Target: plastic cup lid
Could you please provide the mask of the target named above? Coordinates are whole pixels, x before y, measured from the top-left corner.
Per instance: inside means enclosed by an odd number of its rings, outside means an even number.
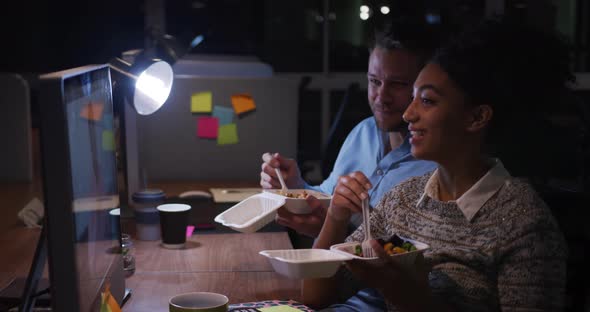
[[[140,191],[133,193],[132,198],[133,201],[138,202],[147,202],[160,201],[165,199],[165,194],[162,190],[158,189],[145,189]]]

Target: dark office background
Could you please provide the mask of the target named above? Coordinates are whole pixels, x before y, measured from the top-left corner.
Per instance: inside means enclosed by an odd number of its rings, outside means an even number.
[[[400,16],[428,21],[441,37],[464,28],[484,18],[491,2],[503,4],[504,15],[514,20],[561,32],[571,42],[572,70],[579,72],[590,72],[590,55],[588,41],[590,37],[590,2],[583,0],[506,0],[502,1],[470,0],[388,0],[304,0],[292,1],[258,0],[162,0],[165,32],[173,36],[181,47],[188,48],[191,41],[200,35],[202,42],[187,52],[194,54],[224,54],[256,56],[262,61],[271,65],[276,73],[333,74],[348,72],[362,73],[366,70],[368,54],[367,40],[374,29],[387,19]],[[38,74],[94,63],[105,63],[127,50],[145,47],[150,28],[146,26],[147,3],[159,2],[152,0],[99,1],[79,0],[21,0],[9,4],[0,14],[0,71],[21,73],[29,80],[32,88],[33,125],[36,121],[35,80]],[[298,158],[302,163],[325,153],[326,143],[319,138],[321,92],[302,88],[300,94],[300,124]],[[361,119],[370,114],[364,90],[351,86],[331,91],[330,116],[332,122],[345,99],[353,99],[355,103],[343,115],[340,139]],[[572,117],[585,116],[574,108],[564,104],[553,108],[564,126],[573,126]],[[571,178],[580,173],[574,166],[577,161],[557,162],[555,172]],[[577,135],[568,138],[566,147],[582,150],[578,136],[587,136],[586,131],[573,128],[567,130]],[[583,108],[588,109],[589,91],[577,91],[576,96],[584,103]],[[361,4],[371,7],[369,18],[364,20],[358,17]],[[383,5],[389,5],[389,15],[382,14],[379,9]],[[327,25],[329,37],[324,45],[325,27]]]
[[[368,55],[367,40],[374,29],[388,18],[401,16],[409,18],[427,20],[441,36],[467,27],[483,18],[490,3],[503,3],[504,14],[514,20],[561,32],[571,42],[572,70],[580,72],[590,72],[590,55],[588,41],[590,37],[590,3],[585,0],[443,0],[329,0],[307,0],[287,1],[265,0],[163,0],[166,33],[174,36],[180,45],[187,48],[194,38],[201,36],[204,41],[187,52],[194,54],[228,54],[256,56],[262,61],[271,65],[276,73],[309,73],[314,74],[352,72],[363,73],[366,69]],[[94,63],[105,63],[125,50],[144,48],[149,30],[146,26],[146,5],[154,0],[97,1],[81,0],[22,0],[9,4],[0,14],[0,36],[2,43],[0,58],[0,71],[21,73],[29,79],[34,90],[36,74]],[[304,89],[300,93],[300,125],[298,158],[302,162],[315,159],[326,145],[317,134],[321,132],[319,111],[321,98],[320,91]],[[358,94],[351,94],[344,89],[332,91],[330,109],[332,118],[349,95],[359,102],[344,114],[344,133],[361,119],[370,114],[363,91]],[[359,18],[359,8],[362,4],[371,7],[370,16],[366,21]],[[389,5],[389,15],[382,14],[379,9],[383,5]],[[323,45],[326,22],[329,30],[327,45]],[[576,92],[587,103],[589,92]],[[328,63],[323,65],[325,47],[327,47]],[[33,111],[37,110],[33,91]]]
[[[368,54],[366,42],[372,29],[391,16],[403,16],[429,20],[442,35],[463,28],[485,17],[487,1],[483,0],[292,0],[167,0],[165,4],[166,31],[185,47],[200,34],[205,40],[188,52],[198,54],[227,54],[252,55],[271,65],[277,73],[320,73],[365,72]],[[35,115],[35,77],[39,74],[94,63],[103,63],[127,50],[144,47],[147,32],[145,28],[145,2],[141,0],[20,0],[4,4],[0,17],[0,71],[21,73],[30,81],[32,88],[32,108]],[[578,304],[588,293],[589,268],[585,259],[589,258],[587,226],[583,217],[587,204],[589,147],[588,118],[590,96],[588,91],[576,91],[573,97],[555,105],[546,139],[548,157],[553,157],[552,166],[538,169],[548,174],[541,190],[558,218],[570,243],[569,300]],[[590,72],[590,3],[586,0],[504,0],[504,12],[509,18],[560,32],[571,42],[572,70],[579,72]],[[303,89],[300,93],[300,127],[297,158],[302,162],[322,154],[325,143],[319,139],[319,122],[320,92]],[[348,89],[332,90],[330,106],[333,117],[346,98],[355,102],[345,115],[340,138],[358,121],[369,114],[365,93],[352,84]],[[323,64],[324,26],[327,21],[329,29],[329,64]],[[364,3],[372,8],[369,20],[359,19],[359,8]],[[380,14],[378,7],[387,3],[392,11],[387,15]]]
[[[193,54],[222,54],[254,56],[271,65],[276,73],[300,73],[303,79],[306,74],[336,74],[346,72],[362,73],[366,70],[368,54],[367,40],[374,29],[387,19],[400,16],[428,21],[441,37],[477,22],[485,17],[490,3],[502,3],[504,14],[510,19],[561,32],[571,44],[572,70],[579,72],[590,72],[590,55],[588,41],[590,37],[590,2],[583,0],[506,0],[502,1],[470,0],[388,0],[309,0],[287,1],[264,0],[162,0],[165,33],[173,35],[180,46],[188,48],[191,41],[198,36],[203,38],[202,42],[187,51]],[[20,73],[28,79],[32,88],[33,125],[36,121],[36,78],[38,74],[94,63],[105,63],[125,50],[144,48],[150,28],[146,26],[146,13],[156,0],[95,1],[83,0],[21,0],[8,4],[0,14],[0,71]],[[561,143],[554,150],[568,149],[574,152],[569,161],[556,162],[552,174],[575,180],[581,171],[577,164],[585,161],[587,129],[576,125],[586,121],[583,109],[588,110],[589,91],[576,91],[575,95],[583,105],[570,105],[570,100],[554,107],[553,115],[565,132],[576,133],[563,140],[556,136],[556,141]],[[326,154],[327,142],[323,142],[317,134],[321,133],[320,120],[321,95],[319,91],[301,88],[299,105],[300,125],[297,157],[301,163],[318,158],[319,154]],[[336,139],[341,141],[350,128],[370,113],[363,88],[351,85],[340,90],[332,90],[330,98],[330,121],[343,123]],[[341,120],[334,119],[346,99],[352,99],[356,104],[349,105]],[[358,18],[360,5],[370,6],[369,19]],[[382,14],[379,9],[383,5],[389,5],[389,15]],[[325,25],[327,25],[329,37],[324,45]]]
[[[337,72],[364,71],[367,57],[366,40],[374,27],[390,16],[411,16],[418,19],[428,18],[438,29],[461,29],[485,16],[486,0],[417,0],[413,1],[349,0],[330,1],[316,0],[283,1],[259,0],[172,0],[165,2],[166,31],[186,46],[195,36],[202,35],[205,40],[190,52],[195,53],[240,54],[254,55],[273,66],[276,72],[322,72],[322,52],[323,22],[328,21],[330,29],[329,47],[330,59],[329,70]],[[143,0],[129,0],[123,1],[24,0],[11,2],[0,14],[0,32],[2,43],[0,70],[20,72],[46,72],[91,63],[103,63],[123,51],[144,46],[144,27],[145,5]],[[516,0],[505,0],[505,14],[515,19],[557,29],[570,39],[574,56],[573,67],[578,71],[589,71],[588,37],[589,3],[583,0],[536,1]],[[359,19],[359,7],[364,3],[372,8],[370,19],[366,20]],[[381,14],[377,8],[387,3],[392,11],[387,15]]]

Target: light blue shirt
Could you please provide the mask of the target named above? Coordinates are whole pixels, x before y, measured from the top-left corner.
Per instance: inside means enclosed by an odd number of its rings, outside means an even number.
[[[355,171],[361,171],[370,180],[373,187],[370,191],[370,206],[375,208],[382,196],[398,184],[413,176],[420,176],[435,169],[437,163],[415,159],[411,154],[411,146],[407,137],[402,145],[386,154],[384,154],[385,147],[389,140],[388,134],[378,128],[373,117],[369,117],[361,122],[350,132],[342,146],[335,163],[333,170],[328,178],[319,186],[306,185],[306,188],[313,189],[328,194],[332,194],[340,176],[349,174]],[[353,217],[351,221],[355,226],[359,226],[361,220]]]

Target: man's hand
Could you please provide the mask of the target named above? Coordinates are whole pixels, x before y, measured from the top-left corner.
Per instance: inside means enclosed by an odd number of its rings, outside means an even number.
[[[349,220],[352,214],[356,212],[361,212],[362,200],[368,197],[368,192],[372,186],[368,178],[361,171],[357,171],[340,177],[334,191],[328,213],[331,217],[339,221]]]
[[[428,274],[431,269],[427,266],[421,253],[417,255],[414,266],[410,267],[400,265],[392,256],[388,255],[382,247],[376,240],[371,240],[371,246],[375,251],[378,256],[378,260],[366,261],[367,260],[354,259],[345,263],[346,267],[358,278],[365,282],[366,285],[379,290],[386,299],[398,307],[402,311],[431,311],[432,301],[428,280]]]
[[[306,199],[307,203],[312,209],[311,213],[307,214],[294,214],[290,212],[284,207],[279,208],[275,218],[277,223],[290,228],[301,234],[314,238],[318,236],[323,225],[326,215],[327,207],[323,206],[319,200],[310,194]]]
[[[264,153],[262,156],[263,164],[262,162],[260,177],[261,175],[260,184],[264,189],[278,188],[277,189],[281,188],[280,182],[276,174],[275,168],[279,168],[283,176],[284,181],[288,188],[296,189],[300,189],[304,188],[304,183],[298,165],[294,159],[286,158],[278,153],[270,154],[272,153]]]

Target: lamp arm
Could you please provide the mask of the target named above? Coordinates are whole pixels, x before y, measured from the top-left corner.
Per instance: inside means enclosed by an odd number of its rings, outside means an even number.
[[[120,58],[116,57],[115,57],[108,63],[109,67],[119,74],[125,76],[134,80],[138,80],[136,76],[130,73],[132,64]]]

